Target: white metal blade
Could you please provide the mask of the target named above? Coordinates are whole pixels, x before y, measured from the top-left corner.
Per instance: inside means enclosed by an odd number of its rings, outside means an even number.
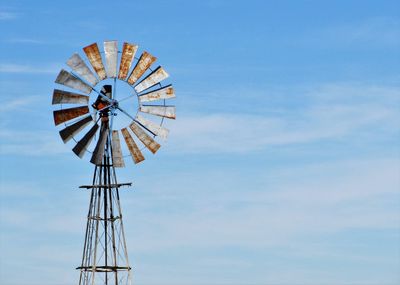
[[[127,128],[122,128],[121,131],[129,150],[131,154],[133,160],[135,164],[136,164],[144,160],[145,159],[135,142],[131,136]]]
[[[63,68],[58,75],[55,81],[56,83],[61,84],[74,89],[79,90],[87,94],[91,93],[92,87],[87,84],[81,80],[81,79],[74,76],[65,70]]]
[[[53,93],[52,104],[88,104],[89,98],[89,96],[79,94],[71,92],[61,90],[57,89],[54,89]]]
[[[175,98],[175,95],[173,87],[170,85],[147,93],[142,94],[138,97],[141,103],[142,102],[147,102],[160,100],[164,99],[168,99]]]
[[[157,84],[163,80],[169,77],[169,75],[160,65],[159,67],[145,78],[137,85],[133,88],[135,89],[137,93],[139,93]]]
[[[96,165],[101,165],[103,159],[105,148],[105,146],[109,132],[108,123],[102,123],[99,137],[95,148],[92,154],[92,155],[90,162]]]
[[[167,118],[171,119],[175,119],[176,117],[176,110],[175,106],[154,106],[142,105],[144,106],[140,106],[139,110],[142,112],[151,114]]]
[[[149,52],[144,51],[139,59],[139,60],[134,68],[131,73],[128,79],[128,83],[132,85],[137,82],[137,81],[156,60],[157,58],[148,53]]]
[[[169,130],[143,117],[138,114],[136,117],[136,121],[138,122],[154,134],[160,137],[164,140],[166,140],[168,136],[169,132]]]
[[[112,78],[116,78],[117,72],[117,66],[118,50],[117,41],[105,41],[104,44],[104,48],[106,61],[106,65],[107,69],[106,68],[107,77]]]
[[[104,80],[106,78],[106,74],[102,60],[101,55],[99,51],[97,43],[94,43],[90,45],[83,48],[83,49],[89,60],[93,68],[97,74],[100,79],[100,80]]]
[[[133,122],[129,125],[130,128],[133,132],[139,139],[153,154],[157,152],[157,151],[160,147],[160,145],[149,136],[137,123]]]
[[[134,55],[135,55],[138,48],[138,45],[131,44],[125,42],[123,46],[122,56],[121,57],[120,68],[118,78],[122,80],[125,80],[130,69]]]
[[[77,134],[85,127],[91,122],[93,121],[93,120],[92,116],[88,116],[84,118],[65,128],[59,132],[62,139],[64,143],[67,143],[71,138]]]
[[[97,84],[99,81],[82,59],[79,55],[80,54],[75,53],[70,57],[66,63],[69,66],[79,75],[83,78],[89,83],[93,86]]]
[[[111,141],[112,147],[112,162],[114,167],[125,167],[124,159],[123,158],[122,154],[120,141],[119,136],[119,134],[117,130],[113,130],[112,133],[112,143]]]

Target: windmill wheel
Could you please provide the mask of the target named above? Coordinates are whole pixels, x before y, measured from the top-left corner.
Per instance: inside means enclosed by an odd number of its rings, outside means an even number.
[[[100,52],[97,42],[85,47],[82,49],[88,60],[84,59],[77,53],[73,54],[66,63],[70,71],[62,69],[55,80],[58,86],[53,93],[52,104],[61,106],[53,112],[55,126],[63,126],[59,133],[64,143],[74,142],[73,151],[81,159],[87,151],[91,154],[91,162],[96,165],[101,165],[104,156],[111,156],[114,167],[125,167],[124,157],[131,156],[135,164],[139,163],[145,159],[142,152],[146,148],[154,154],[161,147],[156,138],[166,139],[170,131],[163,126],[164,118],[175,119],[175,106],[166,105],[166,100],[176,97],[172,85],[162,85],[162,81],[170,75],[160,66],[152,69],[152,65],[157,58],[144,50],[139,58],[135,57],[138,48],[136,44],[124,43],[121,51],[119,51],[117,41],[104,41],[104,52]],[[120,132],[126,144],[121,147]],[[128,91],[118,92],[124,86],[128,86]],[[122,121],[122,126],[116,127],[116,120]],[[136,111],[133,107],[134,103],[129,101],[136,98]],[[71,104],[80,106],[70,107]],[[104,57],[106,65],[103,64]]]

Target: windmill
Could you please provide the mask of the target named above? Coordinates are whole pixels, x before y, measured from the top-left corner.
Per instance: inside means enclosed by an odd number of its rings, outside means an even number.
[[[145,159],[143,153],[146,149],[155,154],[161,146],[155,139],[166,139],[170,131],[163,126],[164,119],[175,119],[175,107],[166,104],[166,100],[175,98],[174,87],[160,83],[170,75],[160,66],[154,69],[151,67],[157,58],[144,50],[139,57],[135,57],[139,46],[125,42],[120,52],[117,41],[104,41],[104,51],[100,51],[98,44],[94,43],[83,48],[86,59],[75,52],[66,62],[69,70],[61,69],[55,81],[57,88],[53,91],[52,104],[60,107],[53,112],[55,126],[61,126],[59,133],[64,143],[70,144],[74,153],[81,158],[87,153],[94,168],[92,183],[80,187],[91,191],[81,265],[77,268],[80,272],[79,285],[110,284],[132,284],[132,271],[129,261],[125,237],[119,191],[120,187],[131,186],[131,183],[118,183],[115,168],[125,167],[125,158],[131,156],[134,163],[139,163]],[[121,144],[120,134],[122,134],[125,144]]]

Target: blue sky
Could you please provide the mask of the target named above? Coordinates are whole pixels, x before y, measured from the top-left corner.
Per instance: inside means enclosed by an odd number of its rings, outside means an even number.
[[[7,285],[50,284],[72,284],[78,281],[78,272],[74,269],[80,262],[89,195],[76,187],[90,182],[93,169],[87,158],[79,160],[61,140],[53,124],[51,98],[55,77],[71,54],[92,43],[112,39],[133,42],[155,55],[171,76],[169,80],[176,88],[177,121],[168,121],[171,136],[155,156],[147,152],[145,163],[135,166],[127,160],[128,167],[117,172],[120,182],[134,181],[134,189],[121,193],[128,247],[137,285],[182,284],[400,284],[400,22],[398,1],[200,1],[153,1],[4,1],[0,6],[0,83],[2,103],[0,107],[0,151],[1,157],[0,228],[0,283]]]

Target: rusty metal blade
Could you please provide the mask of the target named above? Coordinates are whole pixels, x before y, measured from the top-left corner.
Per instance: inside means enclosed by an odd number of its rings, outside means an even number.
[[[138,61],[136,65],[132,71],[128,79],[128,84],[133,85],[145,72],[156,60],[157,58],[148,53],[149,52],[144,51]]]
[[[68,103],[75,104],[88,104],[89,98],[89,96],[79,94],[71,92],[61,90],[57,89],[54,89],[53,93],[52,104],[70,104]]]
[[[81,80],[81,79],[74,76],[65,70],[63,68],[58,75],[55,81],[56,83],[61,84],[74,89],[79,90],[87,94],[91,93],[92,87],[87,84]]]
[[[117,41],[105,41],[104,43],[104,47],[106,62],[106,67],[107,67],[106,71],[107,77],[114,78],[116,78],[117,70],[117,66],[118,50]]]
[[[120,142],[118,130],[113,130],[112,133],[112,143],[111,141],[112,147],[112,158],[113,166],[116,167],[125,167],[124,159],[123,159]]]
[[[65,128],[59,132],[62,139],[64,143],[67,143],[71,138],[77,134],[85,127],[91,122],[93,121],[93,120],[92,116],[88,116],[84,118],[69,126]]]
[[[142,112],[151,114],[167,118],[171,119],[175,119],[176,117],[176,110],[175,106],[157,106],[143,105],[138,109]]]
[[[153,154],[157,152],[157,151],[160,147],[160,144],[159,144],[150,137],[139,125],[134,122],[132,122],[129,126],[130,128],[133,132],[139,139]]]
[[[157,84],[163,80],[169,77],[169,74],[160,66],[150,74],[134,87],[134,88],[138,94],[139,93]]]
[[[93,68],[97,74],[100,79],[100,80],[104,80],[106,78],[106,74],[102,60],[101,55],[99,51],[97,43],[94,43],[90,45],[83,48],[83,49],[89,60]]]
[[[96,123],[75,146],[73,149],[73,152],[78,156],[81,158],[82,158],[88,145],[89,145],[97,131],[99,127],[100,126]]]
[[[156,101],[158,100],[175,98],[175,93],[173,87],[170,85],[167,86],[150,92],[149,92],[142,94],[138,97],[141,103],[142,102]]]
[[[86,106],[80,106],[82,107],[77,107],[59,110],[53,111],[54,121],[54,122],[56,126],[62,123],[70,120],[83,115],[89,113],[89,108]]]
[[[129,150],[131,154],[133,160],[135,164],[136,164],[144,160],[145,159],[135,142],[128,131],[127,128],[122,128],[121,131]]]
[[[106,123],[102,123],[99,138],[97,142],[96,146],[92,154],[92,156],[90,162],[96,165],[101,165],[103,159],[105,148],[106,141],[109,134],[109,131],[108,122]]]
[[[143,117],[138,114],[136,117],[136,121],[149,130],[149,131],[165,140],[167,139],[169,132],[169,130],[151,121],[150,121]]]
[[[122,58],[121,56],[120,68],[118,78],[122,80],[125,80],[130,69],[134,55],[135,55],[138,48],[138,45],[131,44],[125,42],[123,45]]]
[[[79,75],[83,78],[89,83],[93,86],[97,84],[99,81],[82,59],[79,55],[80,54],[75,53],[68,59],[67,64],[69,66]]]

